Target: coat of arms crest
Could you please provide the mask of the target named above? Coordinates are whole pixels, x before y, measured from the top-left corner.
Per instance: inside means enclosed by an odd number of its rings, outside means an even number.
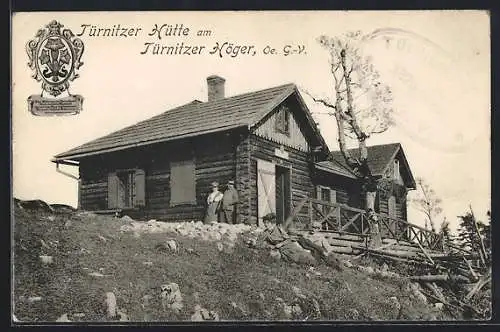
[[[78,38],[68,29],[62,29],[63,25],[56,21],[51,21],[44,29],[39,29],[34,39],[30,40],[27,44],[27,51],[29,58],[28,64],[33,71],[32,77],[37,81],[42,83],[42,91],[41,95],[33,95],[28,98],[29,110],[35,115],[45,115],[76,114],[80,112],[83,100],[82,96],[69,94],[69,83],[79,76],[77,71],[82,65],[81,59],[84,49],[84,43]]]

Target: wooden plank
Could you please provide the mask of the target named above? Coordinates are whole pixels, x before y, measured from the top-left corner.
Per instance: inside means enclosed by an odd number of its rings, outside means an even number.
[[[337,234],[341,236],[345,236],[349,237],[349,236],[358,238],[362,238],[369,237],[369,235],[365,234],[361,234],[348,232],[335,230],[319,230],[318,232],[322,233],[326,233]]]
[[[361,220],[361,233],[364,233],[365,232],[364,225],[364,214],[360,214]]]
[[[425,243],[426,244],[428,248],[430,248],[430,244],[431,244],[429,240],[429,233],[427,232],[421,232],[423,238]]]
[[[295,207],[294,207],[292,211],[288,217],[285,221],[284,225],[284,229],[286,230],[290,227],[289,226],[295,217],[296,215],[308,201],[308,197],[304,197],[299,204]],[[312,218],[311,220],[311,225],[312,223]]]
[[[330,202],[328,202],[312,198],[311,197],[311,201],[315,204],[317,204],[332,207],[340,207],[345,210],[355,212],[361,213],[365,213],[366,211],[364,210],[348,206],[348,205]]]
[[[329,238],[331,239],[325,239],[324,241],[330,245],[333,246],[341,246],[350,247],[353,245],[360,245],[361,243],[361,242],[353,240],[339,239],[333,238]]]
[[[352,244],[361,244],[364,242],[364,238],[360,237],[350,236],[344,236],[336,234],[326,233],[322,233],[314,232],[316,233],[324,236],[324,240],[328,241],[331,240],[338,241],[336,240],[342,241],[346,241]]]
[[[420,232],[417,232],[412,226],[410,229],[413,234],[415,235],[414,240],[416,240],[415,243],[417,243],[421,244],[420,242],[421,240],[419,236],[420,234]]]
[[[417,245],[418,243],[420,249],[424,254],[426,257],[431,263],[431,264],[436,265],[432,258],[429,256],[427,252],[420,243],[417,242]]]
[[[464,255],[462,255],[462,257],[466,264],[473,277],[477,279],[477,274],[476,274],[468,260],[466,259]]]
[[[445,301],[445,298],[442,293],[437,287],[437,285],[433,282],[426,282],[424,283],[423,283],[435,296],[441,300],[441,302]]]
[[[94,188],[90,189],[86,188],[81,188],[80,190],[83,194],[87,195],[92,194],[97,194],[102,193],[106,194],[107,190],[107,186],[103,186],[105,187],[98,188]]]
[[[82,184],[81,187],[83,190],[87,190],[97,188],[105,188],[107,187],[107,183],[106,181],[102,181],[104,182],[90,183]]]
[[[482,239],[477,223],[475,216],[472,209],[471,204],[470,206],[471,214],[474,226],[475,232],[480,242],[480,257],[484,267],[485,265],[486,267],[486,258],[487,256],[483,240]]]
[[[445,281],[443,282],[450,281],[454,281],[466,283],[470,283],[469,279],[465,277],[457,275],[442,274],[443,275],[430,275],[414,276],[410,276],[409,279],[413,281],[421,281],[428,282]]]
[[[472,253],[471,252],[467,250],[451,244],[448,244],[448,247],[458,251],[462,252],[466,254],[472,255]]]
[[[387,255],[384,253],[373,252],[369,252],[369,255],[381,258],[385,260],[389,260],[397,262],[405,263],[406,264],[410,263],[427,266],[430,264],[424,261],[420,261],[407,258],[403,258],[392,256]]]
[[[392,230],[390,226],[391,225],[388,225],[385,219],[386,218],[382,218],[378,220],[381,221],[392,236],[392,238],[396,238],[396,236]]]
[[[98,200],[107,199],[107,191],[105,190],[100,192],[89,193],[85,191],[81,192],[81,198],[84,200]]]
[[[381,250],[389,247],[395,244],[397,242],[395,241],[388,244],[385,244],[374,249],[375,250]],[[360,258],[368,252],[368,251],[365,252],[351,259],[354,260]]]
[[[359,249],[351,247],[335,246],[329,246],[328,251],[329,252],[333,252],[343,254],[352,254],[356,255],[360,253],[362,251]]]
[[[335,229],[337,225],[332,224],[328,219],[333,215],[337,213],[337,212],[336,208],[330,210],[326,215],[326,217],[323,213],[316,205],[313,205],[313,207],[318,213],[323,218],[318,222],[321,223],[326,222],[328,223]]]
[[[467,302],[469,302],[476,293],[483,287],[488,283],[491,282],[491,268],[488,273],[482,277],[480,279],[474,286],[468,294],[464,297],[464,301]]]
[[[410,257],[398,255],[394,254],[389,251],[377,250],[356,246],[355,248],[366,251],[371,255],[400,262],[411,263],[427,266],[432,266],[431,264],[423,260],[419,260],[418,258],[414,257]]]
[[[309,220],[309,224],[311,225],[311,229],[314,223],[314,219],[312,203],[309,199],[308,201],[308,206]]]
[[[340,231],[344,231],[345,230],[351,225],[353,225],[359,232],[359,228],[355,225],[353,224],[361,215],[361,213],[358,213],[351,218],[349,220],[345,225],[340,228]]]

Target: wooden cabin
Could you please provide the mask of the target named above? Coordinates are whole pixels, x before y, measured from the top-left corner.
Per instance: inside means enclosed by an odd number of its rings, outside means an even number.
[[[293,207],[305,196],[362,208],[364,203],[363,190],[359,181],[342,159],[340,153],[329,150],[297,88],[293,83],[230,97],[224,95],[225,80],[218,76],[211,76],[207,78],[208,88],[208,102],[193,101],[55,156],[52,161],[57,164],[76,165],[79,169],[79,208],[102,213],[123,212],[135,218],[171,221],[188,220],[202,220],[211,182],[216,181],[224,185],[233,179],[240,198],[237,211],[240,222],[255,224],[271,213],[281,220],[286,219]],[[401,145],[396,143],[369,147],[369,165],[375,175],[393,174],[397,190],[387,197],[381,195],[377,200],[378,212],[390,214],[406,220],[406,192],[416,186]]]
[[[375,203],[375,212],[404,220],[407,220],[407,192],[416,188],[416,184],[408,164],[404,151],[399,143],[388,144],[371,146],[367,147],[368,153],[368,165],[373,176],[379,179],[386,179],[384,188],[379,187]],[[356,176],[350,169],[340,151],[332,151],[330,161],[323,161],[316,163],[316,168],[320,171],[318,175],[322,178],[318,181],[336,190],[336,202],[346,204],[353,207],[365,208],[365,193]],[[359,155],[358,149],[349,149],[349,153],[354,156]],[[317,198],[321,197],[318,192]],[[389,182],[389,188],[386,187]]]

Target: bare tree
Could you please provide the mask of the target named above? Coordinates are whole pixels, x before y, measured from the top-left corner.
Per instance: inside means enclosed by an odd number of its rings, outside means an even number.
[[[417,187],[416,196],[410,200],[416,208],[418,210],[424,214],[426,218],[426,224],[429,223],[433,232],[436,232],[435,219],[442,211],[441,205],[442,201],[436,194],[433,188],[421,178],[417,178],[416,181]]]
[[[371,135],[384,132],[393,124],[392,93],[389,87],[381,82],[379,73],[375,70],[372,59],[363,55],[361,46],[364,38],[359,30],[335,37],[322,36],[318,38],[319,43],[328,51],[330,60],[329,69],[333,77],[333,102],[328,98],[316,98],[312,93],[305,91],[313,100],[328,108],[328,114],[335,116],[338,133],[338,142],[340,150],[346,162],[357,176],[368,183],[373,181],[371,172],[367,164],[368,154],[366,142]],[[359,153],[353,155],[347,147],[346,139],[352,139],[358,142]]]

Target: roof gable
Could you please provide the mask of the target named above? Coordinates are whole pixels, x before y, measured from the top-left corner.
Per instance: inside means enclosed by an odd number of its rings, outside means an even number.
[[[251,128],[255,134],[276,142],[304,151],[310,151],[317,147],[321,147],[326,153],[329,153],[328,147],[317,127],[316,123],[313,119],[309,110],[303,101],[299,92],[296,88],[294,92],[279,104],[272,110],[259,119]],[[276,117],[279,110],[284,108],[289,114],[289,135],[276,132]]]
[[[391,144],[387,144],[371,146],[367,146],[368,154],[368,165],[373,175],[382,175],[390,163],[391,159],[396,154],[400,147],[400,143],[393,143]],[[333,160],[339,163],[346,164],[344,165],[348,167],[342,154],[341,151],[332,151],[331,155]],[[360,158],[360,153],[358,148],[352,148],[347,151],[356,158]]]
[[[400,143],[389,143],[391,144],[376,145],[367,147],[368,153],[368,158],[367,163],[373,175],[381,177],[392,164],[395,158],[398,158],[403,166],[405,182],[408,187],[413,188],[415,187],[415,181],[410,168],[402,147]],[[342,151],[332,151],[331,154],[332,160],[320,162],[316,164],[317,168],[323,169],[337,174],[353,178],[355,178],[355,175],[347,164],[341,152]],[[360,155],[358,148],[348,149],[348,152],[358,159]]]
[[[309,143],[301,128],[302,126],[296,118],[295,112],[287,106],[282,104],[283,107],[279,106],[269,115],[263,123],[256,127],[253,132],[257,135],[278,143],[303,151],[309,151]],[[276,128],[279,112],[282,110],[287,113],[288,125],[288,133],[278,131]]]

